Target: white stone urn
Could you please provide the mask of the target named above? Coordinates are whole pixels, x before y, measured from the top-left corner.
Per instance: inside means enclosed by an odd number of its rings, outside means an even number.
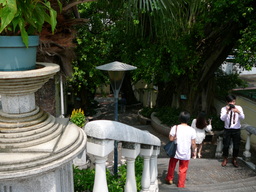
[[[86,139],[84,131],[64,118],[56,118],[41,109],[35,105],[35,98],[34,93],[45,83],[59,71],[59,66],[55,64],[45,63],[37,63],[37,69],[24,71],[0,72],[0,94],[2,97],[2,108],[0,112],[0,191],[7,192],[74,192],[73,179],[72,160],[85,149]]]

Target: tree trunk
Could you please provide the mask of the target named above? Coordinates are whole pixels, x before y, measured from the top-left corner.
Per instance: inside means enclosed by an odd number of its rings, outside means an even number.
[[[127,73],[126,71],[124,78],[120,92],[123,93],[123,96],[126,100],[126,104],[129,105],[138,103],[138,102],[134,94],[134,91],[132,87],[131,75],[129,71]]]
[[[174,105],[173,98],[175,98],[173,90],[175,90],[175,88],[172,83],[159,83],[158,86],[158,94],[156,102],[156,107],[169,106],[176,108],[180,107],[176,105],[177,104],[179,104],[179,102],[175,103]],[[177,101],[176,99],[175,101]]]

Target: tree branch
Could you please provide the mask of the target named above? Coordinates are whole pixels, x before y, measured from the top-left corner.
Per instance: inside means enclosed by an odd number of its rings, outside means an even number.
[[[93,2],[97,0],[82,0],[80,1],[75,1],[69,4],[62,9],[64,11],[66,11],[71,8],[79,4],[81,4],[87,2]]]

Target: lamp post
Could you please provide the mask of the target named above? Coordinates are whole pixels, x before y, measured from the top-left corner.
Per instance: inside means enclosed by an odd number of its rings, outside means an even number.
[[[115,105],[114,118],[115,121],[118,121],[118,99],[120,88],[121,88],[125,73],[125,71],[128,71],[137,69],[138,68],[127,64],[116,61],[114,61],[114,62],[103,65],[96,67],[96,69],[107,71],[110,79],[112,90],[114,94],[114,101]],[[118,155],[118,149],[117,151],[118,145],[117,147],[118,143],[119,142],[115,141],[114,148],[114,173],[117,174]]]

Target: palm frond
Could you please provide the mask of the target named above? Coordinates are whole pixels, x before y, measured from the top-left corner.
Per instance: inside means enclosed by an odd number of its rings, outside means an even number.
[[[148,32],[153,32],[154,30],[155,35],[173,35],[175,38],[177,32],[189,32],[190,28],[194,23],[197,15],[202,13],[205,9],[205,1],[199,0],[153,0],[128,0],[129,12],[126,13],[128,25],[128,32],[140,31],[142,33],[139,35],[148,35]],[[134,29],[139,27],[139,31]]]

